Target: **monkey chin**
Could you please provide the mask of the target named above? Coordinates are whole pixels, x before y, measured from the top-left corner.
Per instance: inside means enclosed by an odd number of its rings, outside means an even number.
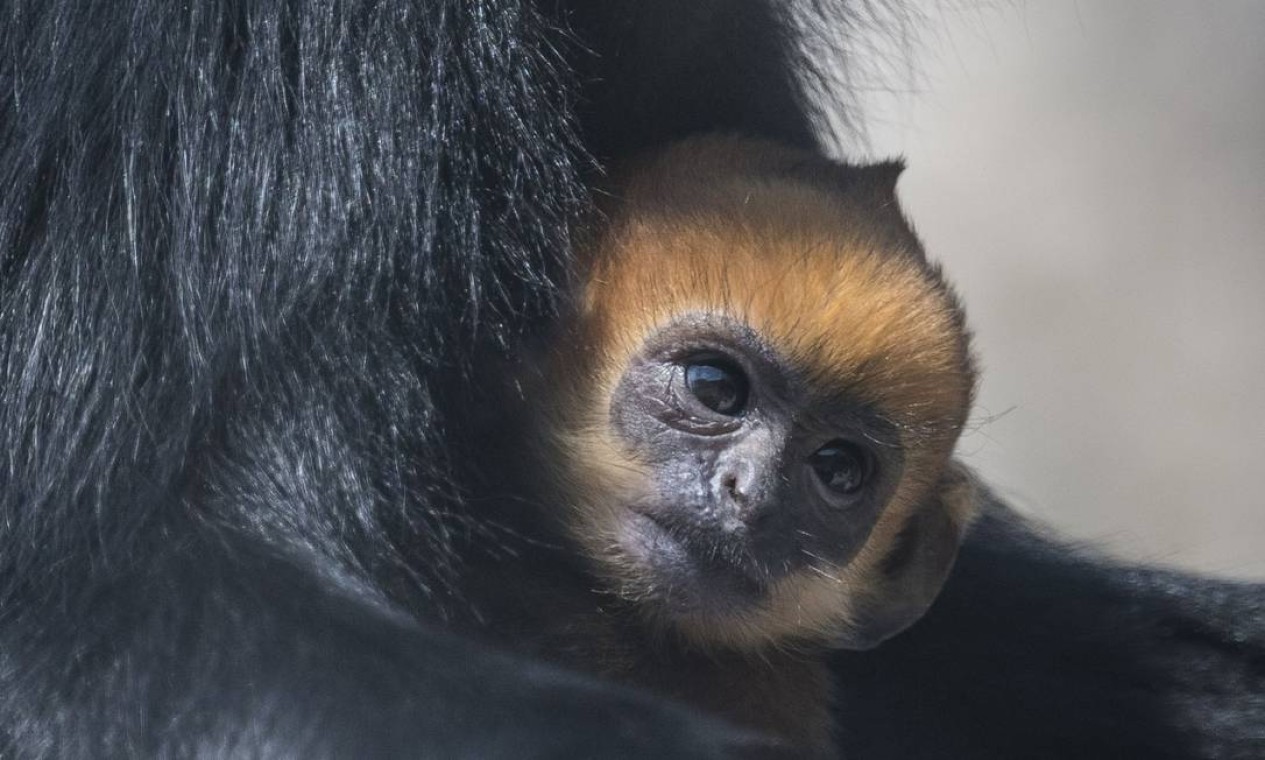
[[[755,612],[767,603],[772,579],[741,542],[697,530],[687,531],[643,511],[629,508],[619,518],[610,557],[620,569],[620,596],[632,600],[651,613],[652,618],[674,627],[692,628],[702,623],[720,624]]]

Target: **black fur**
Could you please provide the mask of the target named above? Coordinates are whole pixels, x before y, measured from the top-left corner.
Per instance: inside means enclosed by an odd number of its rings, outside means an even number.
[[[507,0],[325,1],[6,0],[0,4],[0,521],[0,749],[5,757],[154,755],[427,756],[714,754],[745,739],[657,701],[488,652],[438,631],[452,606],[453,534],[483,530],[444,455],[467,427],[448,395],[476,353],[494,351],[549,312],[566,255],[566,231],[584,196],[577,171],[590,160],[576,138],[575,105],[636,99],[654,127],[642,131],[594,116],[582,128],[615,150],[701,125],[738,128],[771,110],[758,96],[742,93],[724,115],[689,105],[690,89],[730,76],[720,70],[681,80],[674,98],[655,98],[634,75],[655,44],[631,58],[597,49],[621,29],[660,28],[632,3],[573,22],[568,8]],[[781,134],[807,136],[805,110],[781,105],[797,99],[771,12],[750,1],[751,71],[768,70]],[[685,62],[655,61],[667,84]],[[721,32],[693,29],[704,44]]]
[[[1259,585],[1206,580],[1171,572],[1113,565],[1042,534],[989,496],[981,519],[972,529],[942,595],[923,620],[873,652],[838,654],[834,666],[840,689],[841,740],[848,758],[971,758],[979,760],[1096,758],[1256,760],[1265,756],[1265,593]]]
[[[496,536],[460,498],[466,489],[445,455],[482,429],[455,400],[473,356],[499,350],[550,313],[566,260],[565,230],[584,202],[579,176],[594,155],[607,159],[696,130],[743,130],[811,147],[813,117],[794,73],[803,65],[780,18],[764,0],[526,4],[521,0],[196,0],[0,0],[0,755],[7,757],[213,756],[721,756],[747,739],[655,700],[494,653],[442,631],[447,614],[462,607],[449,582],[461,569],[452,536]],[[987,613],[985,596],[947,607],[945,626]]]

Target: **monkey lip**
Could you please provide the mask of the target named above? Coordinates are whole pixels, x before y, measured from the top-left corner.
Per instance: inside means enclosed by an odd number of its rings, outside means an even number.
[[[769,580],[767,572],[745,551],[731,542],[727,547],[706,529],[681,526],[640,510],[630,510],[621,541],[623,552],[649,574],[648,590],[672,612],[691,614],[728,611],[757,602],[766,595]]]

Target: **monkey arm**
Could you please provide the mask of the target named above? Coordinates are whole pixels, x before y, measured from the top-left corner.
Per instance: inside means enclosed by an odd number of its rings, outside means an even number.
[[[745,740],[734,732],[652,698],[497,653],[411,621],[350,588],[318,580],[312,572],[257,545],[218,540],[152,556],[144,571],[93,591],[101,602],[84,611],[28,607],[5,627],[0,642],[0,755],[7,757],[390,757],[731,757]]]
[[[944,591],[925,618],[907,632],[872,652],[840,654],[833,663],[840,686],[839,718],[847,757],[1096,758],[1244,758],[1265,756],[1265,587],[1113,563],[1049,537],[989,495],[982,515],[971,531]]]

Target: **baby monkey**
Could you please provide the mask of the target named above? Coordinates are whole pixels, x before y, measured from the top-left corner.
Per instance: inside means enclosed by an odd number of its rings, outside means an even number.
[[[524,394],[532,404],[530,451],[543,452],[525,468],[525,479],[545,480],[543,520],[554,521],[567,559],[512,565],[514,580],[501,579],[487,618],[511,643],[559,662],[664,693],[825,756],[831,752],[830,686],[823,655],[831,648],[869,648],[917,620],[935,597],[949,570],[974,507],[968,476],[950,457],[971,405],[974,375],[962,309],[902,216],[894,192],[900,165],[848,166],[763,141],[705,136],[680,143],[623,170],[608,188],[599,221],[579,236],[580,271],[573,307]]]

